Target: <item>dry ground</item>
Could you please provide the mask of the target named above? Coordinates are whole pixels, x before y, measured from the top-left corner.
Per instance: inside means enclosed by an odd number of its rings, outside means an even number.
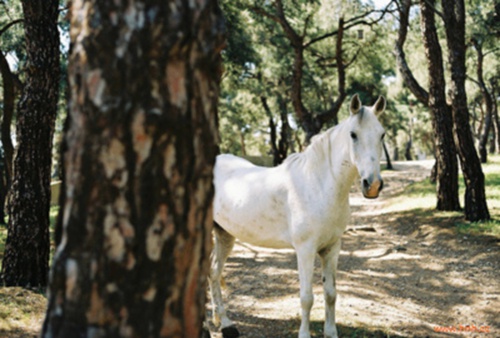
[[[343,239],[343,246],[339,262],[338,283],[337,323],[341,337],[500,337],[500,244],[496,238],[486,236],[458,235],[454,227],[454,220],[446,216],[430,218],[427,213],[398,207],[401,193],[409,183],[421,180],[428,174],[431,162],[397,163],[395,172],[384,172],[385,187],[381,197],[374,201],[365,200],[357,193],[352,193],[353,217]],[[298,277],[294,252],[264,250],[238,243],[226,267],[226,297],[231,318],[236,321],[243,337],[296,337],[300,321]],[[0,338],[30,338],[38,336],[46,305],[45,296],[18,288],[0,288]],[[322,337],[323,313],[324,309],[319,262],[315,274],[315,302],[312,313],[313,337]],[[459,325],[489,326],[490,333],[435,333],[434,328],[440,326],[459,328]],[[222,336],[211,326],[213,338]]]
[[[353,218],[344,236],[337,277],[337,321],[340,337],[500,337],[500,246],[497,238],[486,236],[459,235],[455,230],[453,220],[448,217],[431,218],[425,212],[397,210],[393,202],[409,183],[424,179],[429,173],[432,161],[407,163],[396,163],[396,171],[384,173],[385,188],[380,198],[374,201],[363,199],[359,193],[354,192],[351,199]],[[296,337],[300,321],[299,287],[295,256],[291,250],[274,251],[257,248],[238,242],[225,268],[226,296],[230,317],[236,322],[243,337]],[[315,301],[312,312],[313,337],[322,337],[324,303],[322,293],[319,259],[316,263],[314,286]],[[460,330],[460,326],[488,327],[490,333],[438,333],[434,330],[439,327],[453,327]],[[222,337],[211,325],[212,337]]]

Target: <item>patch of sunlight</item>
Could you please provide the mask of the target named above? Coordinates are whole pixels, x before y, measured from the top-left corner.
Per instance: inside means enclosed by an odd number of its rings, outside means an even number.
[[[393,260],[417,260],[422,258],[422,256],[418,255],[412,255],[404,253],[396,252],[394,252],[390,254],[385,256],[374,258],[370,258],[370,260],[382,260],[386,261]]]
[[[410,210],[427,209],[432,209],[436,207],[436,197],[427,195],[407,197],[403,195],[399,197],[392,200],[388,205],[383,208],[383,213],[389,213],[406,211]]]
[[[357,250],[351,253],[351,255],[355,257],[368,258],[375,258],[383,256],[387,254],[388,254],[388,252],[386,248],[375,248],[371,249],[361,250]]]

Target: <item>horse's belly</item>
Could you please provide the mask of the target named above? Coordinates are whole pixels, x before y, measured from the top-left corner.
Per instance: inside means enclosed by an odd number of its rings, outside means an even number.
[[[246,212],[240,211],[234,211],[226,212],[215,210],[214,219],[222,228],[241,241],[252,245],[270,248],[292,248],[288,227],[285,219],[281,219],[271,212],[268,214],[257,214],[252,215]]]

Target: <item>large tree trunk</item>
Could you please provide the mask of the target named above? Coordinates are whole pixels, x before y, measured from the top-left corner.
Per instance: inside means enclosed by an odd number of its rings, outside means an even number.
[[[435,25],[435,0],[420,0],[421,12],[421,18],[422,34],[426,53],[429,84],[428,101],[428,105],[431,112],[434,134],[434,141],[436,148],[435,152],[437,163],[436,169],[437,197],[437,210],[450,210],[448,211],[460,210],[458,186],[458,164],[456,150],[453,135],[453,119],[451,109],[447,103],[445,91],[446,86],[444,74],[442,53]]]
[[[32,1],[22,1],[24,18],[27,58],[28,62],[26,84],[18,106],[17,129],[17,148],[14,160],[13,175],[10,195],[8,235],[2,269],[2,279],[5,284],[11,286],[46,286],[48,276],[49,240],[50,171],[51,167],[52,143],[57,105],[59,82],[59,35],[57,27],[58,0]]]
[[[452,82],[450,87],[451,92],[455,137],[456,135],[457,147],[466,186],[465,201],[465,219],[472,221],[478,221],[490,219],[489,213],[486,201],[484,182],[484,176],[479,159],[476,152],[469,122],[469,116],[465,86],[466,73],[465,58],[466,47],[465,42],[465,5],[463,0],[442,0],[443,15],[447,40]]]
[[[205,308],[206,279],[211,242],[212,215],[211,210],[213,192],[212,171],[217,150],[218,131],[216,114],[220,72],[220,51],[223,45],[223,26],[216,0],[184,1],[138,1],[126,3],[110,1],[74,1],[71,10],[71,36],[73,47],[69,62],[71,92],[70,127],[66,137],[68,148],[65,158],[66,199],[63,206],[62,238],[54,259],[49,290],[49,304],[42,334],[44,338],[89,337],[201,337]]]

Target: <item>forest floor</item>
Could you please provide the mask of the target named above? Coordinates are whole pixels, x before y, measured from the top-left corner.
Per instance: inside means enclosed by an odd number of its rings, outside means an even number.
[[[432,161],[400,162],[395,164],[396,171],[383,171],[384,189],[378,200],[367,200],[354,190],[351,197],[352,219],[344,236],[337,277],[337,326],[341,337],[500,337],[500,237],[479,233],[463,232],[456,226],[462,222],[461,213],[432,212],[433,198],[422,207],[420,199],[409,194],[408,185],[424,180],[429,174]],[[243,337],[296,337],[300,323],[299,285],[295,255],[291,250],[269,250],[253,247],[237,242],[234,252],[229,259],[224,273],[227,286],[224,292],[230,318],[235,321]],[[32,338],[38,336],[46,307],[46,298],[41,294],[18,288],[0,288],[0,338]],[[311,316],[313,337],[323,337],[324,308],[319,261],[316,261],[314,282],[315,301]],[[212,338],[220,338],[221,334],[211,325]],[[463,332],[439,333],[435,330],[450,329]],[[468,330],[483,329],[491,333],[464,332]]]
[[[337,326],[341,337],[500,337],[500,242],[498,237],[482,234],[461,233],[456,226],[463,218],[460,213],[437,213],[422,209],[403,195],[408,184],[424,180],[429,174],[433,161],[397,162],[394,171],[383,172],[384,188],[378,200],[365,200],[358,191],[351,194],[352,220],[344,235],[337,276],[337,304],[336,308]],[[227,286],[225,296],[229,316],[237,325],[243,337],[296,337],[300,323],[299,285],[295,253],[291,250],[266,250],[237,242],[226,266],[224,275]],[[315,266],[314,289],[315,301],[311,316],[313,337],[323,337],[324,307],[319,258]],[[212,336],[218,338],[222,335],[210,324]],[[440,330],[455,331],[446,333],[436,332]],[[490,331],[485,333],[469,331]]]

